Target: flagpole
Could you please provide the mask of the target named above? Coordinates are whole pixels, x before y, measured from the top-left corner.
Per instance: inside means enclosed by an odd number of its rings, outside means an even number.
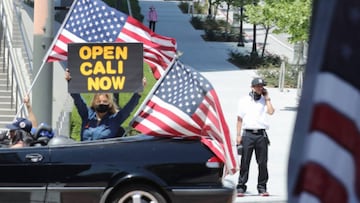
[[[140,112],[143,108],[145,108],[147,102],[153,94],[154,92],[164,79],[167,74],[168,73],[170,69],[178,59],[178,56],[176,55],[171,62],[167,67],[165,71],[162,75],[158,81],[157,79],[157,81],[144,100],[141,105],[137,110],[134,115],[132,120],[129,122],[129,126],[132,126],[133,123],[135,118]]]

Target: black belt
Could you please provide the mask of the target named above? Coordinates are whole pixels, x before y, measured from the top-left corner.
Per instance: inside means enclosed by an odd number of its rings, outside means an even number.
[[[255,134],[259,134],[264,132],[266,130],[264,129],[243,129],[247,132],[249,132]]]

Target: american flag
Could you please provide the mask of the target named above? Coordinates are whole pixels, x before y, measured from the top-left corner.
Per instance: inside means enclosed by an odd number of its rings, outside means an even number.
[[[45,58],[46,62],[60,61],[67,60],[67,48],[69,43],[90,42],[139,42],[143,43],[144,49],[144,59],[150,66],[153,72],[155,78],[159,78],[175,56],[177,47],[176,40],[173,38],[162,36],[153,32],[147,27],[132,17],[125,14],[109,6],[100,0],[75,0],[51,47]]]
[[[288,171],[288,202],[319,203],[360,202],[360,79],[360,0],[319,0],[314,2],[312,21],[309,56],[301,99],[297,117],[291,149]]]
[[[180,136],[198,136],[204,144],[210,148],[219,159],[223,161],[230,173],[235,173],[238,167],[237,160],[233,150],[235,145],[231,139],[228,127],[223,115],[219,100],[215,91],[211,84],[198,72],[191,67],[183,65],[180,61],[176,61],[169,69],[167,73],[159,80],[159,84],[154,91],[145,105],[133,119],[133,127],[143,133],[151,135]]]

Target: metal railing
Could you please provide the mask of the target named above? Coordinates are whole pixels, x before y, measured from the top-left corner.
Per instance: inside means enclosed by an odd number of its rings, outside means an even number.
[[[21,104],[22,99],[26,92],[26,87],[23,83],[21,77],[21,72],[19,69],[20,63],[14,48],[13,47],[12,33],[10,29],[11,21],[5,10],[5,3],[9,3],[9,1],[0,1],[0,14],[2,21],[1,20],[2,37],[1,35],[2,41],[2,45],[0,48],[3,54],[3,68],[2,66],[3,72],[7,73],[6,81],[7,89],[11,91],[10,98],[10,102],[11,108],[15,108],[15,111],[18,112],[18,116],[23,116],[23,117],[27,116],[27,112],[25,108],[19,111],[19,104]]]

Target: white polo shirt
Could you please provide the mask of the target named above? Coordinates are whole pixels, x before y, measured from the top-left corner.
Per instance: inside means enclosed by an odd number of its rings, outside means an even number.
[[[238,111],[237,115],[242,118],[242,130],[249,129],[269,129],[269,124],[267,120],[267,115],[268,117],[265,98],[262,95],[259,100],[255,101],[252,97],[248,95],[240,99],[238,103]]]

